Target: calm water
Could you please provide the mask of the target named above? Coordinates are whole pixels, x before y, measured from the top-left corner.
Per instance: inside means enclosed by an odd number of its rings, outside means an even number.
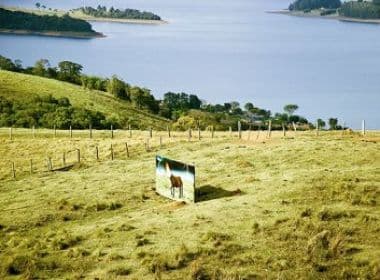
[[[87,1],[69,0],[62,1],[46,0],[41,2],[51,8],[74,8],[84,4],[94,6],[100,3],[121,8],[133,8],[149,10],[158,14],[171,23],[166,25],[152,26],[103,23],[93,23],[94,29],[106,34],[108,38],[85,40],[28,36],[0,35],[0,54],[15,59],[21,59],[26,66],[41,58],[47,58],[53,64],[63,60],[71,60],[83,64],[85,73],[107,76],[117,74],[128,82],[150,88],[156,96],[161,97],[166,91],[183,91],[196,94],[212,103],[236,100],[242,103],[251,101],[258,106],[280,112],[284,104],[295,103],[301,107],[298,113],[310,119],[336,117],[356,128],[360,127],[361,120],[366,118],[369,128],[380,128],[380,25],[344,23],[332,20],[309,19],[270,14],[265,14],[265,10],[285,8],[289,0],[132,0]],[[32,6],[35,1],[25,0],[0,0],[0,4]]]

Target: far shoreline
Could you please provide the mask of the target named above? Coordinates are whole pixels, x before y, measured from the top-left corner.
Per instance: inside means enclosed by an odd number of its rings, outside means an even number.
[[[68,13],[70,17],[87,21],[98,22],[122,23],[129,24],[134,24],[155,25],[168,24],[169,22],[161,19],[161,20],[134,19],[120,18],[115,18],[97,17],[86,15],[82,13],[77,12],[73,12],[62,10],[53,11],[49,10],[40,10],[32,8],[12,6],[8,6],[0,5],[0,8],[9,9],[7,10],[33,13],[39,15],[56,15],[60,16]]]
[[[16,30],[10,29],[0,29],[0,34],[19,35],[34,35],[38,36],[57,37],[65,38],[78,39],[85,39],[102,38],[107,37],[103,34],[98,32],[91,33],[83,32],[76,32],[54,31],[36,31],[20,29]]]
[[[287,9],[282,9],[284,10],[272,10],[266,11],[266,13],[279,14],[298,17],[312,18],[329,19],[336,20],[344,22],[360,23],[369,24],[380,24],[380,19],[365,19],[355,18],[340,16],[336,14],[321,16],[322,15],[316,13],[316,10],[312,10],[312,11],[308,13],[304,13],[303,11],[291,11]]]

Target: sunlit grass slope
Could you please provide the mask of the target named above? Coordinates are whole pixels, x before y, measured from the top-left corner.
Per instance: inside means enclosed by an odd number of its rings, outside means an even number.
[[[275,132],[272,140],[239,140],[226,134],[217,134],[215,138],[188,141],[178,136],[174,140],[164,139],[164,146],[160,149],[157,137],[151,141],[151,151],[145,152],[140,142],[146,135],[134,140],[129,159],[121,151],[112,162],[108,152],[97,162],[89,157],[69,171],[55,172],[40,172],[13,180],[7,177],[0,180],[0,279],[42,278],[47,279],[71,279],[84,277],[90,279],[378,279],[380,271],[380,164],[379,133],[373,133],[363,138],[358,135],[345,135],[325,133],[318,137],[305,133],[282,139]],[[186,205],[170,201],[157,195],[154,190],[155,183],[154,158],[156,153],[195,164],[198,187],[201,195],[201,202]],[[76,145],[108,147],[112,143],[121,145],[122,135],[113,140],[99,135],[95,138],[56,139],[39,136],[34,139],[17,135],[13,141],[8,140],[8,135],[1,134],[1,154],[10,161],[24,153],[41,160],[45,159],[44,150],[54,151],[58,145],[62,150]]]
[[[57,98],[65,97],[69,98],[72,105],[74,106],[102,112],[107,116],[116,116],[123,120],[130,120],[134,123],[136,123],[142,127],[150,127],[164,129],[168,122],[167,120],[135,108],[129,103],[115,98],[109,94],[104,92],[92,90],[91,91],[72,84],[51,79],[0,70],[0,95],[10,99],[15,99],[21,101],[37,95],[42,96],[47,95],[51,95]]]

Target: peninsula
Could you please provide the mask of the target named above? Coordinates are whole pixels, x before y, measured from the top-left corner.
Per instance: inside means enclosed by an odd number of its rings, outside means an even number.
[[[37,15],[41,15],[59,16],[68,15],[72,18],[77,19],[88,21],[92,21],[113,22],[131,24],[163,24],[168,23],[157,15],[150,12],[136,10],[134,9],[128,9],[122,10],[111,7],[108,9],[104,6],[99,5],[97,8],[87,7],[83,7],[75,9],[69,10],[63,10],[47,8],[41,8],[41,6],[35,9],[22,7],[12,7],[8,6],[2,8],[13,11],[17,11],[36,14]]]
[[[38,15],[33,13],[29,13],[21,11],[14,11],[2,8],[0,8],[0,33],[20,34],[27,35],[32,34],[46,36],[81,38],[88,38],[103,37],[104,35],[93,30],[91,24],[83,20],[73,18],[66,14],[61,16],[53,15]]]
[[[266,11],[269,13],[274,13],[302,17],[309,17],[331,19],[350,22],[365,23],[380,24],[380,0],[366,1],[361,0],[357,1],[340,2],[340,0],[319,0],[315,1],[305,0],[297,0],[289,5],[288,9],[271,11]]]

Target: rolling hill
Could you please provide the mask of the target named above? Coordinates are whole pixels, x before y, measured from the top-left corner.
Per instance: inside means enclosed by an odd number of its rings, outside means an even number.
[[[123,124],[132,123],[133,127],[142,129],[150,127],[157,129],[165,129],[167,124],[169,124],[169,120],[135,108],[130,103],[115,98],[108,93],[94,90],[88,90],[78,86],[68,83],[36,76],[6,71],[0,70],[0,96],[4,97],[11,100],[22,101],[30,99],[37,96],[46,96],[51,95],[56,98],[67,97],[73,106],[103,113],[106,117],[115,117],[121,120]]]

